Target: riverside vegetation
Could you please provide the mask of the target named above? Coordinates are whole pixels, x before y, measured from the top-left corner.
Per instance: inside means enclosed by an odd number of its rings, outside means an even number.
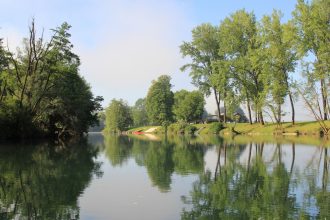
[[[199,90],[190,92],[183,90],[172,93],[171,88],[170,77],[164,75],[153,81],[146,97],[137,101],[135,106],[131,107],[123,100],[113,100],[106,111],[106,132],[120,132],[129,128],[150,125],[163,126],[165,132],[174,127],[179,131],[185,130],[189,134],[199,127],[188,125],[202,120],[205,101],[203,97],[213,95],[216,102],[218,123],[223,123],[217,127],[225,125],[228,120],[235,122],[240,120],[236,111],[240,105],[245,105],[247,110],[248,128],[256,128],[252,124],[261,124],[263,129],[265,124],[265,116],[271,119],[274,125],[271,133],[281,133],[288,129],[289,124],[283,125],[283,105],[286,99],[290,101],[291,113],[291,125],[290,132],[299,133],[299,127],[304,126],[303,133],[317,133],[323,135],[329,134],[329,85],[330,81],[329,66],[330,40],[329,24],[330,2],[325,0],[315,0],[308,2],[298,0],[291,20],[284,23],[281,20],[282,15],[280,11],[274,10],[272,14],[263,16],[261,20],[256,19],[254,13],[241,10],[235,12],[226,18],[217,26],[206,23],[199,25],[192,30],[192,41],[184,42],[180,47],[183,57],[188,57],[192,61],[181,67],[182,71],[188,70],[193,83]],[[296,111],[295,106],[298,96],[302,99],[308,110],[314,116],[317,126],[310,124],[312,131],[304,124],[296,124]],[[111,111],[118,101],[125,111]],[[244,125],[237,125],[237,130]],[[234,133],[234,126],[229,126]],[[169,127],[172,122],[177,124]]]
[[[61,138],[75,136],[80,136],[83,132],[87,132],[88,128],[98,123],[98,118],[97,113],[101,108],[100,102],[104,99],[99,96],[95,97],[91,92],[89,85],[79,73],[80,60],[78,55],[74,54],[72,51],[73,46],[70,41],[69,24],[65,23],[54,29],[48,41],[42,35],[38,37],[34,21],[32,21],[29,31],[29,36],[23,39],[22,47],[17,49],[15,53],[4,47],[2,40],[0,40],[0,139],[16,138],[49,137]]]

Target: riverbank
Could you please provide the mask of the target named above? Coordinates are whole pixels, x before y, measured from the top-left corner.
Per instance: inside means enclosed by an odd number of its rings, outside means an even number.
[[[322,131],[321,127],[318,122],[314,121],[308,122],[297,122],[294,126],[289,122],[283,123],[279,126],[273,123],[268,123],[264,125],[259,124],[239,123],[236,124],[230,123],[225,124],[218,134],[225,135],[230,135],[234,133],[244,135],[280,135],[291,136],[302,135],[317,136],[321,136]],[[127,133],[134,133],[138,132],[145,133],[162,133],[163,131],[161,126],[147,126],[143,127],[140,127],[128,130]],[[202,134],[212,134],[214,133],[212,128],[213,124],[193,124],[192,126],[196,127],[195,133]],[[178,133],[178,130],[169,130],[169,133]],[[330,121],[326,121],[325,123],[330,129]],[[154,128],[152,132],[147,132],[152,128]]]

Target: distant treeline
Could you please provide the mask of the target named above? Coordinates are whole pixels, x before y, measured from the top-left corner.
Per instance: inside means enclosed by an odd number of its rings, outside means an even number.
[[[329,67],[330,51],[330,0],[314,0],[310,1],[298,0],[291,20],[284,23],[281,20],[282,15],[280,11],[274,10],[271,15],[266,15],[258,22],[254,13],[241,10],[235,12],[226,18],[217,26],[207,23],[199,25],[192,30],[192,41],[181,44],[180,49],[183,56],[190,58],[191,62],[181,67],[182,71],[188,70],[192,79],[192,83],[199,88],[199,92],[179,91],[174,96],[170,89],[169,77],[163,76],[153,83],[146,98],[138,100],[131,111],[124,100],[113,100],[106,112],[106,129],[111,130],[124,130],[132,124],[136,126],[152,124],[167,125],[171,122],[181,120],[187,122],[191,122],[201,117],[204,103],[203,95],[207,96],[214,95],[217,108],[218,120],[224,122],[233,115],[240,105],[244,104],[248,112],[247,116],[250,123],[265,123],[265,115],[273,121],[279,124],[283,121],[283,105],[287,97],[290,101],[292,124],[295,124],[295,103],[300,96],[307,107],[302,111],[309,111],[320,124],[324,132],[328,133],[329,129],[323,121],[329,119],[330,109],[329,103],[330,79]],[[123,118],[119,120],[113,116],[123,112]],[[192,110],[196,114],[192,117],[188,110]],[[199,107],[195,109],[197,102]],[[123,110],[119,110],[119,104]],[[300,62],[299,71],[297,67]],[[115,108],[117,113],[113,114]],[[192,96],[196,96],[194,101]]]
[[[70,41],[70,36],[69,32],[70,26],[66,22],[52,31],[52,35],[48,41],[44,39],[43,35],[38,36],[36,30],[34,21],[32,21],[29,31],[29,36],[23,39],[23,44],[15,53],[9,50],[0,39],[0,138],[19,138],[42,137],[63,137],[80,135],[87,131],[88,127],[98,123],[97,111],[101,109],[100,103],[103,97],[94,97],[89,86],[79,73],[80,60],[78,56],[72,52],[73,45]]]
[[[119,132],[124,131],[131,127],[145,126],[150,125],[161,125],[167,127],[170,123],[177,122],[183,123],[194,122],[198,122],[201,120],[204,110],[205,101],[202,93],[198,91],[191,91],[181,90],[173,93],[171,89],[170,76],[162,75],[158,79],[153,81],[150,87],[146,98],[142,98],[137,100],[134,106],[130,107],[124,100],[112,100],[108,108],[106,108],[105,115],[105,132]]]

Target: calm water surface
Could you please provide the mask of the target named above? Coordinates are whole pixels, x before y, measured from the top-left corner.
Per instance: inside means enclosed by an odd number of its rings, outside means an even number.
[[[0,144],[0,219],[142,219],[259,219],[330,219],[330,149],[327,141],[310,138],[289,137],[276,139],[259,137],[251,138],[246,137],[222,138],[216,136],[190,137],[169,137],[165,139],[151,135],[145,136],[103,136],[99,133],[90,133],[87,139],[78,142],[50,144],[40,143]]]

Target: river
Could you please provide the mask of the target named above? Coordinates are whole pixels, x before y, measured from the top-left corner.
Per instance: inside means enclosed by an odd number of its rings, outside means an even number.
[[[248,137],[240,136],[223,138],[218,136],[202,136],[198,137],[170,136],[166,138],[152,135],[104,136],[100,133],[90,133],[86,139],[65,143],[61,142],[55,143],[42,142],[0,143],[0,219],[139,219],[143,220],[154,219],[297,219],[330,219],[330,154],[329,141],[313,137]]]

